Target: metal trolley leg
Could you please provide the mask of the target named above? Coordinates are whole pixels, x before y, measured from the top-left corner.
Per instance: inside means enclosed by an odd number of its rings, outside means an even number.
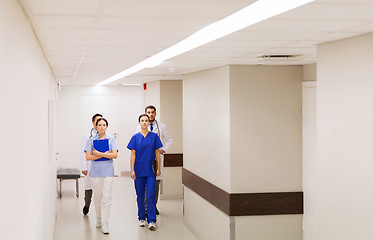
[[[76,196],[79,197],[79,186],[78,179],[76,179]]]
[[[59,191],[59,196],[61,199],[62,195],[62,183],[61,185],[62,179],[59,179],[60,186]]]

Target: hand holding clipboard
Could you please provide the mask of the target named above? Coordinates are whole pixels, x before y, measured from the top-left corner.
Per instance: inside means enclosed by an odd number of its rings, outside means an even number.
[[[99,139],[97,140],[93,140],[93,150],[92,152],[94,156],[95,154],[95,150],[99,152],[104,153],[109,151],[109,140],[107,139]],[[110,159],[103,157],[94,161],[105,161],[110,160]]]

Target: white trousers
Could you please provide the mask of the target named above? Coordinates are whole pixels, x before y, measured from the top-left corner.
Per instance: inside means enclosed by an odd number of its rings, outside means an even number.
[[[91,182],[92,186],[94,203],[96,211],[96,217],[98,221],[101,221],[102,225],[102,227],[106,227],[106,229],[109,225],[110,212],[112,199],[112,188],[114,177],[91,177]]]

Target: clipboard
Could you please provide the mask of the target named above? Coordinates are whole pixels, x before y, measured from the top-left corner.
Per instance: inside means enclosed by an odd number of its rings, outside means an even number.
[[[93,148],[98,151],[100,152],[104,152],[109,151],[109,139],[99,139],[97,140],[93,140]],[[104,158],[105,157],[101,158],[94,161],[105,161],[110,160],[112,159]]]

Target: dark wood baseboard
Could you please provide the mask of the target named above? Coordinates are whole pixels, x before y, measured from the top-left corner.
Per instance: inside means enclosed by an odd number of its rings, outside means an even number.
[[[303,192],[280,192],[258,193],[252,193],[230,194],[203,179],[202,178],[183,168],[182,175],[182,182],[184,186],[190,189],[222,211],[229,216],[242,216],[265,215],[303,214]]]
[[[216,207],[225,213],[229,215],[229,194],[223,190],[219,188],[189,171],[184,168],[182,170],[182,181],[183,185],[187,187],[215,206]]]
[[[256,193],[234,194],[230,194],[230,216],[260,215],[272,215],[295,214],[303,214],[303,192],[271,192],[267,193]]]
[[[164,154],[164,167],[183,167],[183,154],[175,153],[169,154],[171,153],[168,153]]]

